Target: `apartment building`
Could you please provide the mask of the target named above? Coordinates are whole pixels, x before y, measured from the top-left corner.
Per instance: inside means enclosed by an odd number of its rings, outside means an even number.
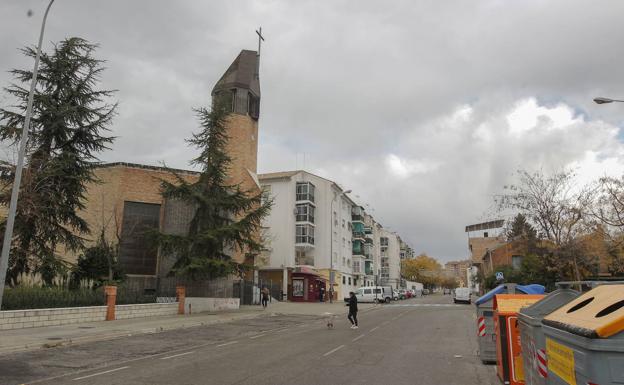
[[[400,239],[397,234],[386,229],[382,228],[380,232],[380,284],[392,286],[394,288],[399,288],[401,285],[401,269],[400,246]]]
[[[332,181],[302,170],[259,174],[259,181],[265,192],[274,202],[273,210],[263,224],[268,234],[268,255],[259,272],[260,279],[280,282],[283,292],[289,300],[310,302],[320,301],[323,294],[329,294],[333,287],[336,299],[341,299],[358,285],[358,275],[353,273],[353,249],[362,247],[362,238],[358,238],[354,247],[352,235],[352,209],[355,205],[340,186]],[[362,254],[358,254],[356,259],[360,267]],[[357,224],[358,236],[363,227]]]

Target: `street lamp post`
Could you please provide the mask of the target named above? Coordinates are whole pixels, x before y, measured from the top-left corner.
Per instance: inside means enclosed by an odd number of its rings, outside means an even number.
[[[30,88],[25,115],[25,119],[20,140],[18,157],[13,184],[3,243],[2,250],[0,257],[0,306],[1,308],[5,281],[14,226],[18,196],[24,162],[25,152],[30,126],[34,93],[37,81],[38,69],[45,26],[47,16],[54,0],[50,0],[43,17],[37,49],[33,71],[33,76]]]
[[[604,104],[616,102],[624,102],[624,100],[620,100],[602,97],[597,97],[593,99],[594,102],[598,104]]]
[[[338,197],[343,196],[351,192],[353,190],[347,190],[335,195],[331,202],[330,207],[330,270],[329,274],[330,282],[330,287],[329,291],[330,297],[330,303],[333,303],[334,283],[333,258],[333,229],[334,225],[333,220],[333,207],[334,203]]]

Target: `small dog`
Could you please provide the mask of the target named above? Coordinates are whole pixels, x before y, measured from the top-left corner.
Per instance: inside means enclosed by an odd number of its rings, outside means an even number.
[[[333,329],[334,327],[334,323],[333,323],[335,315],[331,313],[325,313],[325,314],[327,321],[327,328],[329,329]]]

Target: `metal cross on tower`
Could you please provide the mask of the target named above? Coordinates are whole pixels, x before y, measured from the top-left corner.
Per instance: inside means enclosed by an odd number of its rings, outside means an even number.
[[[260,56],[261,46],[262,41],[264,41],[265,40],[263,36],[262,35],[262,28],[260,27],[259,29],[255,31],[258,36],[258,51],[257,55]]]
[[[259,29],[255,31],[258,36],[258,44],[257,59],[256,78],[259,79],[259,73],[260,59],[261,45],[264,40],[265,40],[262,34],[262,29],[260,26]]]

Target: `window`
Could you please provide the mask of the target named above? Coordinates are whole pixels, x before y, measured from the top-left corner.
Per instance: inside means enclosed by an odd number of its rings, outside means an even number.
[[[488,234],[489,236],[488,232],[484,232],[484,238],[488,238]]]
[[[346,278],[344,275],[342,278],[342,283],[345,284],[346,284]]]
[[[374,291],[376,294],[382,294],[382,289],[380,288],[375,288]]]
[[[346,263],[345,264],[346,258],[344,257],[342,257],[342,265],[345,265]]]
[[[348,284],[351,285],[352,281],[351,282],[351,277],[349,277],[348,280]]]
[[[345,228],[346,223],[344,219],[342,221],[342,228]]]
[[[314,217],[315,207],[308,203],[303,204],[296,204],[296,222],[307,222],[314,223]]]
[[[354,260],[353,263],[353,269],[354,273],[360,273],[360,261],[356,260]]]
[[[346,244],[346,240],[343,236],[342,241],[342,245],[344,248]]]
[[[160,221],[160,212],[161,206],[158,204],[152,204],[126,201],[124,203],[120,245],[119,246],[119,257],[120,263],[125,273],[129,274],[148,275],[152,275],[156,274],[157,255],[157,249],[149,239],[149,232],[159,229]]]
[[[386,237],[380,237],[380,245],[383,247],[387,247],[388,245],[388,238]]]
[[[257,120],[259,117],[260,102],[260,98],[259,98],[255,96],[250,92],[248,92],[248,113],[252,118]]]
[[[364,294],[372,294],[372,289],[364,289]]]
[[[301,279],[293,278],[292,281],[292,292],[293,297],[303,297],[304,295],[304,280],[302,277]]]
[[[297,182],[296,187],[296,201],[307,201],[314,202],[314,197],[315,187],[312,183],[306,182]]]
[[[314,244],[314,227],[310,225],[296,225],[296,243],[301,243]]]

